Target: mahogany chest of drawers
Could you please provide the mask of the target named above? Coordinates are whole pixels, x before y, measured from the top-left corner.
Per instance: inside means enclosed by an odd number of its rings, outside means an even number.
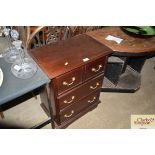
[[[108,55],[112,52],[109,48],[101,44],[92,38],[84,34],[83,35],[79,35],[67,40],[54,43],[44,46],[41,48],[34,49],[30,51],[31,55],[49,77],[51,81],[48,88],[43,92],[41,96],[42,104],[44,108],[50,116],[50,111],[52,111],[51,116],[54,120],[55,128],[64,128],[77,119],[89,111],[93,109],[97,106],[99,102],[100,90],[103,82],[105,66],[106,64]],[[50,109],[47,103],[50,102]]]

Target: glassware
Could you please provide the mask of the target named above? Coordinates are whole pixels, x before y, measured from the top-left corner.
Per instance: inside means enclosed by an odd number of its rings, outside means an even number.
[[[3,35],[3,28],[4,27],[0,26],[0,37],[4,36]]]
[[[25,53],[23,48],[22,47],[22,41],[19,40],[15,42],[14,43],[16,47],[18,52],[19,52],[20,58],[15,61],[11,67],[11,70],[13,74],[17,77],[22,79],[26,79],[32,77],[37,71],[37,67],[33,60],[31,58],[27,57],[25,57]]]
[[[19,36],[19,34],[16,30],[12,29],[10,31],[10,35],[13,40],[18,40]]]
[[[6,37],[5,37],[3,32],[3,28],[1,25],[0,30],[0,36],[1,34],[0,39],[0,58],[4,57],[5,53],[5,50],[12,45],[11,44],[11,43],[8,42]]]
[[[19,36],[19,33],[15,30],[13,30],[8,28],[4,28],[3,31],[4,34],[7,39],[8,47],[3,53],[3,56],[6,62],[7,61],[8,63],[12,63],[16,60],[19,59],[20,56],[18,50],[17,52],[16,48],[12,43],[13,40],[17,40]]]
[[[19,59],[20,55],[19,57],[19,52],[17,50],[14,46],[10,46],[12,47],[8,47],[3,54],[5,61],[9,63],[13,63],[14,62],[18,59]]]

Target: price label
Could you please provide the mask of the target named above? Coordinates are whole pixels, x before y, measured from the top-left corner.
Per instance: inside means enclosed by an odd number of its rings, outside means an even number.
[[[84,62],[88,61],[90,59],[88,58],[84,58],[83,61]]]
[[[21,68],[20,66],[16,65],[14,67],[15,70],[19,71]]]

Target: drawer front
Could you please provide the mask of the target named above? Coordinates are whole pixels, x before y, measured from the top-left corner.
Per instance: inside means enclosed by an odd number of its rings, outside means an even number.
[[[68,90],[73,87],[78,85],[78,84],[82,83],[83,68],[79,68],[77,69],[76,69],[59,77],[56,78],[56,81],[58,89],[58,94],[60,94],[67,90]]]
[[[70,119],[76,115],[81,112],[85,109],[91,105],[96,103],[100,101],[99,100],[100,91],[96,91],[98,92],[95,92],[91,94],[83,99],[79,101],[75,104],[72,105],[68,107],[62,111],[60,112],[59,117],[60,123],[61,123]]]
[[[107,58],[106,57],[102,57],[102,58],[96,60],[86,65],[85,70],[85,80],[86,80],[95,76],[98,74],[103,72],[105,67],[106,60]]]
[[[87,95],[99,89],[100,88],[101,88],[103,80],[103,74],[93,79],[88,82],[85,83],[69,92],[68,92],[62,96],[58,97],[58,106],[60,110],[72,104],[73,104],[82,98],[83,98]]]

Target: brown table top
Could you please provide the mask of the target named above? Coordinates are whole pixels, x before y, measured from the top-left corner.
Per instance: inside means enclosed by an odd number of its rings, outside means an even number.
[[[45,72],[50,78],[51,79],[58,76],[70,71],[73,69],[85,64],[90,63],[88,62],[93,61],[99,57],[104,56],[105,56],[112,53],[112,50],[106,46],[104,46],[100,43],[92,38],[84,34],[82,35],[78,35],[69,39],[62,41],[61,41],[44,46],[43,47],[30,50],[31,55]]]
[[[112,26],[114,27],[106,27],[102,29],[100,29],[96,31],[87,32],[87,36],[88,35],[92,37],[101,43],[107,46],[117,53],[124,54],[122,53],[127,53],[132,55],[137,54],[142,54],[144,53],[149,54],[149,52],[155,52],[155,37],[143,38],[134,37],[127,34],[123,31],[122,31],[120,27],[118,27]],[[105,39],[108,35],[111,35],[115,37],[119,37],[120,38],[124,40],[119,44],[114,41],[109,41]]]

